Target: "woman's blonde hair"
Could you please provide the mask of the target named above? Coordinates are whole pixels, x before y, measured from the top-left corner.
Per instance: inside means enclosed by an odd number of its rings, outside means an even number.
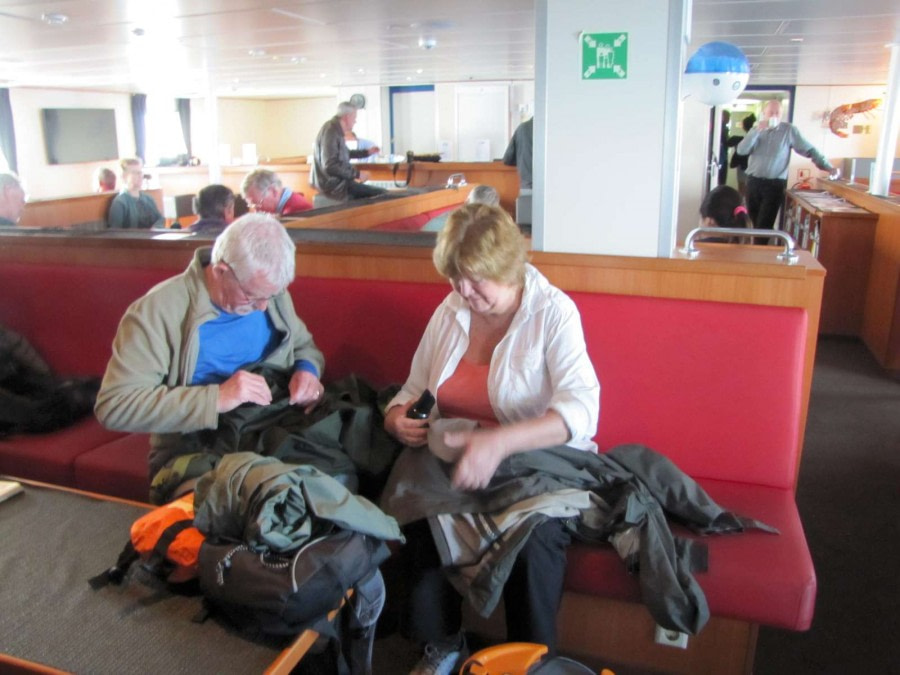
[[[528,247],[526,239],[507,212],[500,207],[483,204],[466,204],[451,214],[446,225],[439,233],[433,255],[434,266],[442,276],[452,280],[464,277],[475,280],[488,280],[510,284],[523,284]]]

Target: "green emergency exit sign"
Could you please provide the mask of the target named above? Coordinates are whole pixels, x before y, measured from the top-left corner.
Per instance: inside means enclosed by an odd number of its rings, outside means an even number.
[[[582,33],[581,38],[582,55],[581,64],[582,80],[605,79],[625,79],[627,75],[628,33]]]

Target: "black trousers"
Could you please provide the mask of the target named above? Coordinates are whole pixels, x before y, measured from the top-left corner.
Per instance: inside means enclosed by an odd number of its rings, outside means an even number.
[[[348,185],[348,195],[349,199],[360,199],[380,195],[386,193],[385,189],[368,185],[355,181],[351,181]]]
[[[557,640],[556,619],[562,595],[566,564],[566,550],[571,538],[561,521],[552,519],[535,528],[526,544],[519,553],[503,592],[508,641],[530,642],[548,645],[551,654],[555,654]],[[443,573],[439,556],[426,520],[422,520],[404,527],[407,580],[411,585],[407,602],[405,631],[411,638],[426,642],[440,642],[457,634],[461,628],[462,599]]]
[[[766,229],[774,229],[775,222],[779,211],[782,207],[784,202],[787,181],[783,179],[767,179],[747,175],[747,202],[748,214],[755,228]]]

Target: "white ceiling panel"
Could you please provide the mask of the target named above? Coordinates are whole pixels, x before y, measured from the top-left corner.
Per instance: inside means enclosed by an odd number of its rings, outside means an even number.
[[[180,97],[214,92],[222,95],[281,96],[321,95],[323,87],[413,84],[453,81],[521,80],[534,78],[534,0],[260,0],[43,0],[39,2],[0,0],[0,85],[82,88],[116,91],[147,91],[165,87]],[[691,51],[713,39],[731,42],[743,50],[751,64],[751,84],[876,84],[886,82],[890,54],[884,45],[900,37],[898,0],[694,0]],[[67,21],[51,26],[42,17],[56,13],[67,16]],[[420,39],[434,41],[434,49],[422,49]]]

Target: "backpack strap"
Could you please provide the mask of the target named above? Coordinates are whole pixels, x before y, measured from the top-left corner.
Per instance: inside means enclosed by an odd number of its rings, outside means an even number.
[[[88,580],[88,582],[93,590],[97,590],[111,584],[120,585],[132,563],[140,557],[129,538],[129,540],[119,555],[116,562],[112,567]]]
[[[152,569],[156,569],[166,564],[167,560],[168,549],[180,533],[194,525],[193,520],[189,518],[174,522],[163,530],[146,561],[146,565]]]

